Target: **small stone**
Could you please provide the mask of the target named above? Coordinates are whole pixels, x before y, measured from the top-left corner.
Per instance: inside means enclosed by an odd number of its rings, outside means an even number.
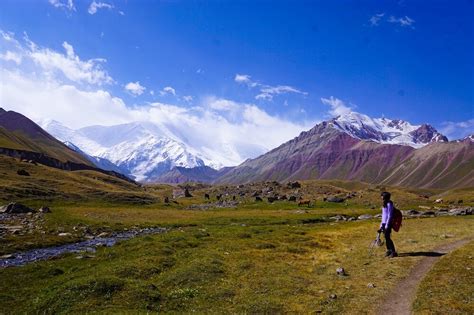
[[[51,211],[49,207],[48,207],[42,206],[44,207],[41,207],[38,211],[41,213],[51,213]]]
[[[367,287],[370,288],[375,288],[376,287],[375,284],[371,283],[368,283]]]
[[[71,236],[73,234],[66,232],[61,232],[63,233],[59,233],[58,236],[63,237]]]
[[[340,267],[336,269],[336,271],[337,275],[344,276],[346,275],[344,268]]]
[[[101,238],[109,236],[109,233],[105,232],[103,232],[98,235],[96,236],[100,238]]]
[[[337,299],[337,295],[336,294],[332,294],[328,297],[331,299]]]
[[[8,254],[0,256],[0,259],[11,259],[15,258],[15,255],[13,254]]]

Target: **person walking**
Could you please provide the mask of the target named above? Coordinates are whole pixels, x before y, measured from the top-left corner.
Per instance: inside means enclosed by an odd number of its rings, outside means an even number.
[[[382,192],[381,195],[383,205],[382,206],[382,218],[380,226],[378,232],[384,234],[386,242],[386,249],[387,247],[386,257],[392,258],[398,256],[398,255],[395,249],[395,246],[391,238],[391,234],[393,225],[392,225],[394,217],[394,207],[393,203],[390,198],[391,198],[391,194],[388,192]]]

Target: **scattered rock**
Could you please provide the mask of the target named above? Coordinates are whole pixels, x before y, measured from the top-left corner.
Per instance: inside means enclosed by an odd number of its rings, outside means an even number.
[[[38,210],[38,212],[43,213],[51,213],[51,211],[49,207],[44,206],[42,207]]]
[[[328,297],[331,299],[337,299],[337,295],[336,294],[332,294]]]
[[[36,212],[34,210],[23,205],[18,203],[11,203],[9,204],[4,206],[0,208],[0,213],[18,214],[19,213],[32,213]]]
[[[17,174],[21,176],[30,176],[30,174],[26,171],[22,169],[21,169],[17,171]]]
[[[336,269],[336,271],[337,275],[341,276],[345,276],[347,275],[344,269],[345,268],[340,267]]]
[[[435,203],[442,203],[443,201],[443,199],[437,199],[436,198]]]
[[[372,219],[373,217],[372,215],[368,214],[362,214],[364,215],[360,215],[358,218],[358,220],[365,220]]]
[[[58,236],[63,237],[71,236],[72,234],[68,232],[61,232],[63,233],[59,233]]]
[[[267,199],[269,203],[272,203],[278,199],[274,197],[268,197]]]
[[[8,254],[0,256],[0,259],[11,259],[15,258],[15,255],[13,254]]]
[[[290,182],[287,184],[288,188],[293,188],[291,189],[297,188],[301,188],[301,184],[299,182],[295,181],[296,182]]]
[[[106,232],[103,232],[98,235],[97,236],[97,237],[101,238],[109,236],[110,234]]]
[[[257,202],[262,202],[263,200],[261,197],[257,196],[255,198],[256,203]]]
[[[457,208],[449,210],[449,215],[454,215],[458,216],[463,215],[472,215],[473,211],[473,208],[466,207],[468,208]],[[1,213],[1,209],[0,211]]]
[[[184,196],[187,198],[193,197],[187,188],[184,190]]]
[[[292,202],[296,202],[297,198],[296,196],[290,196],[288,199],[288,201]]]
[[[326,198],[326,201],[328,202],[341,203],[345,201],[345,199],[340,197],[330,197]]]
[[[375,284],[371,283],[368,283],[367,287],[370,288],[375,288],[376,287]]]

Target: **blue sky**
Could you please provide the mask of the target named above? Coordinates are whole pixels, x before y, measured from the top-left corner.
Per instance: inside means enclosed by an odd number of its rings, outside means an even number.
[[[407,120],[414,124],[430,123],[453,138],[474,132],[474,5],[472,1],[384,1],[122,1],[113,0],[101,1],[58,0],[17,1],[3,0],[0,4],[0,29],[18,42],[22,50],[29,49],[28,40],[36,45],[36,51],[28,50],[28,54],[47,55],[55,52],[66,55],[70,46],[69,60],[80,60],[84,71],[102,71],[102,76],[72,75],[56,70],[65,64],[51,59],[56,71],[37,58],[32,63],[12,61],[5,53],[14,51],[12,42],[3,42],[0,50],[3,56],[2,67],[10,71],[21,69],[23,75],[43,71],[58,84],[58,89],[71,85],[84,92],[106,91],[111,99],[120,100],[127,108],[146,106],[155,102],[190,109],[212,100],[227,100],[231,104],[251,104],[269,116],[278,118],[296,126],[307,127],[329,116],[329,108],[320,99],[334,96],[355,110],[373,117],[385,116]],[[15,108],[16,97],[2,98]]]

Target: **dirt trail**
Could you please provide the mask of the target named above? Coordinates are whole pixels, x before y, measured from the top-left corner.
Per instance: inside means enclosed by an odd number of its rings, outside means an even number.
[[[399,282],[396,286],[386,297],[377,313],[386,315],[395,314],[400,315],[411,314],[411,308],[414,296],[415,296],[417,288],[423,278],[439,258],[444,254],[446,254],[472,241],[472,239],[464,239],[441,246],[433,250],[434,253],[440,253],[437,255],[427,256],[420,260],[410,272],[408,276]]]

